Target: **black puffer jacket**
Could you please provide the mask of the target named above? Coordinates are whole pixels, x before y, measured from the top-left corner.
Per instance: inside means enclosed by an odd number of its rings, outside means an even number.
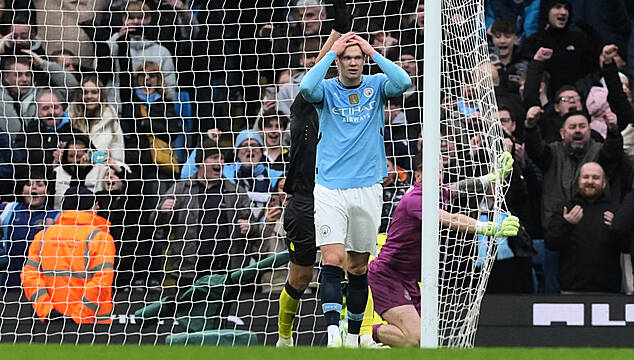
[[[545,70],[549,72],[551,76],[548,92],[550,98],[561,86],[574,84],[577,80],[598,69],[598,57],[599,53],[598,44],[583,32],[571,30],[570,25],[572,17],[572,9],[568,21],[567,26],[561,29],[550,26],[547,19],[549,10],[556,4],[552,1],[548,1],[546,6],[542,5],[542,10],[540,14],[540,30],[524,41],[521,50],[521,56],[528,61],[532,60],[534,55],[540,47],[553,49],[552,58],[546,62]],[[566,1],[557,1],[556,3],[569,3]],[[567,5],[571,10],[571,4]]]
[[[604,195],[596,201],[590,203],[577,194],[566,206],[569,211],[576,205],[580,205],[583,209],[583,217],[579,223],[574,225],[565,220],[561,213],[553,215],[545,235],[545,242],[548,249],[560,251],[559,268],[559,278],[562,291],[591,292],[604,292],[615,293],[620,291],[621,280],[620,253],[626,249],[626,245],[620,236],[604,223],[604,211],[616,212],[617,205]]]

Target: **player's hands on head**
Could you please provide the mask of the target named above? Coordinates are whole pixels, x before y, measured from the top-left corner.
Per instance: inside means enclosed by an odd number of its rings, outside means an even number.
[[[376,53],[376,51],[368,41],[356,34],[354,38],[364,54],[371,57]]]
[[[352,26],[352,16],[348,8],[346,0],[333,0],[334,10],[334,22],[333,29],[341,34],[344,34],[350,31]]]
[[[355,39],[356,34],[352,32],[349,32],[340,37],[332,46],[330,50],[335,52],[337,56],[341,56],[347,47],[352,45],[356,45],[358,43]]]

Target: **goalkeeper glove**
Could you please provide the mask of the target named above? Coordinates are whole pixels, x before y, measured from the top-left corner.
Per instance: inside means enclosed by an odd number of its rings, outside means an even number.
[[[349,11],[345,0],[334,0],[334,22],[333,29],[341,34],[349,32],[352,26],[352,17]]]
[[[503,220],[501,224],[496,224],[498,223],[490,221],[488,222],[484,222],[476,221],[476,233],[485,235],[489,236],[502,237],[509,237],[516,236],[518,232],[519,228],[519,219],[514,216],[509,216]]]
[[[514,160],[511,154],[506,150],[498,159],[498,165],[500,169],[494,172],[488,174],[490,180],[493,184],[497,181],[503,181],[510,173],[513,167]]]

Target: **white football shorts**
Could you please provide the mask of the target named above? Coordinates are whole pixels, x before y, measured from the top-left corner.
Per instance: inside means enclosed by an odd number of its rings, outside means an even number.
[[[350,251],[362,253],[369,253],[373,256],[377,256],[377,237],[381,219],[382,207],[382,184],[375,184],[369,187],[344,189],[330,189],[315,183],[314,194],[315,204],[314,208],[315,214],[316,246],[332,244],[344,244],[346,251]]]

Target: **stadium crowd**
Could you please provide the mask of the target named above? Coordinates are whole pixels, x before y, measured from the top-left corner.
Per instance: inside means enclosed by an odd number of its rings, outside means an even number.
[[[288,169],[292,104],[300,92],[300,83],[315,61],[332,27],[332,7],[319,0],[228,1],[188,0],[104,1],[67,2],[62,0],[0,0],[0,194],[4,202],[0,210],[0,289],[22,290],[21,273],[36,233],[55,222],[60,212],[80,203],[73,195],[91,194],[96,199],[95,213],[109,221],[116,252],[113,266],[100,269],[114,274],[114,286],[123,291],[158,289],[174,293],[206,274],[228,272],[285,249],[284,207],[299,185],[284,183]],[[472,130],[481,120],[473,86],[484,73],[492,75],[506,150],[516,159],[506,200],[511,213],[518,216],[522,225],[519,235],[508,240],[511,253],[495,260],[487,292],[496,293],[525,293],[634,292],[630,252],[634,247],[633,224],[634,106],[629,79],[634,75],[634,40],[631,35],[634,4],[625,1],[543,0],[490,0],[486,2],[486,28],[492,61],[464,77],[468,82],[443,95],[442,115],[452,125],[441,128],[442,165],[446,169],[475,162],[485,144]],[[352,30],[366,37],[376,51],[399,65],[411,77],[411,87],[385,107],[385,143],[389,175],[384,179],[381,233],[386,233],[399,200],[413,184],[412,158],[421,151],[424,6],[415,1],[354,1]],[[287,269],[276,269],[262,281],[278,291],[286,278]],[[453,173],[446,170],[442,182],[454,182]],[[477,167],[468,176],[482,176]],[[538,252],[544,259],[534,268]]]

